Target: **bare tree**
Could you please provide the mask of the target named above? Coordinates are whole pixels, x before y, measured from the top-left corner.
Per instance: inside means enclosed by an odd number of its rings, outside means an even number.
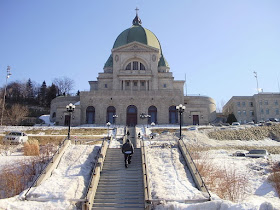
[[[61,95],[65,94],[69,94],[70,92],[74,87],[74,80],[71,79],[67,77],[62,77],[64,78],[55,78],[53,81],[53,83],[57,86],[58,90],[58,94]]]
[[[6,120],[8,121],[9,118],[9,120],[8,124],[15,125],[19,125],[23,118],[27,116],[28,116],[29,113],[28,108],[29,107],[18,104],[13,104],[11,108],[8,110],[7,111],[7,116]]]
[[[218,113],[222,113],[223,109],[224,104],[225,106],[225,101],[223,99],[217,104],[216,108],[216,112]]]

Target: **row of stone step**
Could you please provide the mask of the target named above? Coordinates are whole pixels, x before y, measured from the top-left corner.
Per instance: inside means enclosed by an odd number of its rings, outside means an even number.
[[[113,148],[109,148],[106,155],[101,175],[96,194],[94,200],[93,209],[144,209],[144,194],[143,179],[142,168],[141,153],[140,149],[136,148],[132,158],[132,163],[126,169],[124,163],[124,157],[120,149]]]

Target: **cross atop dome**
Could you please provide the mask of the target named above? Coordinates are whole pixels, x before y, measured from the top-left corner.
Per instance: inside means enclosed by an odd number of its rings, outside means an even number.
[[[133,20],[133,25],[141,25],[142,23],[141,19],[138,17],[138,12],[139,10],[136,6],[135,12],[136,10],[136,16]]]

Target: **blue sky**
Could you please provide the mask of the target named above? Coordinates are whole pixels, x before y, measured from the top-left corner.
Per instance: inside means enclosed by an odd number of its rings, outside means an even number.
[[[45,80],[49,86],[54,78],[67,76],[75,80],[75,91],[89,90],[88,81],[95,80],[99,72],[103,71],[104,64],[109,56],[115,40],[120,33],[131,26],[135,13],[136,5],[139,9],[139,16],[142,21],[142,26],[152,31],[158,38],[161,44],[163,53],[169,64],[175,80],[184,80],[186,74],[187,94],[198,94],[210,96],[215,99],[218,106],[227,101],[233,96],[252,95],[256,93],[256,80],[252,71],[258,72],[259,87],[263,88],[264,92],[279,92],[280,70],[280,1],[276,0],[203,0],[150,1],[138,0],[101,1],[93,0],[23,0],[0,0],[0,86],[4,86],[7,65],[11,66],[12,75],[8,81],[20,80],[24,81],[30,78],[40,84]]]

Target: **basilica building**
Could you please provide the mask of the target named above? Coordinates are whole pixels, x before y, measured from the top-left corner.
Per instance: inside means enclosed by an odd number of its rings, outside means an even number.
[[[141,20],[136,13],[131,27],[121,32],[114,42],[110,55],[103,68],[103,72],[99,73],[96,81],[89,81],[90,90],[81,92],[79,96],[60,96],[54,99],[51,104],[51,111],[50,115],[51,121],[56,122],[56,125],[67,125],[69,122],[69,115],[65,107],[70,103],[75,104],[75,110],[72,114],[71,124],[74,126],[83,125],[104,125],[108,122],[117,125],[123,125],[134,126],[138,124],[150,124],[153,122],[156,124],[177,124],[179,119],[176,105],[183,104],[186,108],[183,114],[183,125],[189,125],[208,124],[216,119],[216,106],[215,102],[212,98],[205,96],[184,96],[184,80],[174,80],[170,67],[163,54],[159,40],[151,31],[143,27]]]

